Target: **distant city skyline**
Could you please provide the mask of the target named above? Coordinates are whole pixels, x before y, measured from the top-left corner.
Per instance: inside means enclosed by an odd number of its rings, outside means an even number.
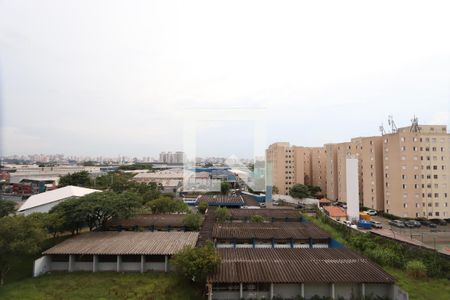
[[[412,117],[418,115],[420,124],[450,125],[450,51],[448,3],[421,4],[408,2],[350,3],[289,1],[277,4],[261,1],[214,3],[210,1],[175,2],[159,1],[114,2],[108,1],[71,2],[68,9],[65,1],[4,1],[0,3],[0,75],[1,129],[0,154],[53,153],[92,156],[157,156],[159,152],[171,149],[183,151],[183,120],[188,112],[197,109],[265,109],[267,113],[267,145],[279,141],[287,141],[294,145],[315,146],[344,141],[356,136],[379,135],[378,126],[392,114],[398,126],[408,126]],[[251,125],[238,126],[224,124],[204,127],[204,133],[199,140],[199,156],[248,157],[253,153],[252,143],[248,143]]]

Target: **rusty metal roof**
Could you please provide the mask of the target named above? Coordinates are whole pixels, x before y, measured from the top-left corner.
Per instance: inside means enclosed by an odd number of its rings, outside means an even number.
[[[93,232],[83,234],[67,240],[43,252],[43,254],[70,254],[125,255],[170,255],[179,251],[186,246],[195,246],[198,236],[198,232]]]
[[[272,218],[279,219],[295,219],[300,220],[301,216],[300,212],[294,209],[270,209],[266,208],[256,209],[244,209],[229,209],[230,215],[233,219],[241,219],[250,217],[254,215],[258,215],[268,219],[268,220]]]
[[[212,204],[235,204],[244,205],[244,201],[242,197],[241,196],[237,196],[217,195],[201,195],[198,199],[199,201],[206,202],[211,205]]]
[[[310,238],[317,239],[325,239],[330,238],[330,235],[313,224],[309,223],[291,222],[274,222],[270,223],[222,223],[214,224],[212,234],[212,238],[225,239],[263,239],[267,240],[272,239],[306,239]]]
[[[297,283],[321,283],[325,282],[332,283],[394,283],[395,279],[376,264],[348,249],[326,248],[322,249],[217,249],[222,261],[216,272],[208,277],[208,281],[214,283]]]
[[[175,227],[179,227],[183,226],[183,221],[187,214],[142,214],[126,219],[119,219],[115,218],[106,223],[106,227],[120,226],[127,227],[137,226],[142,227],[148,227],[153,225],[157,227],[165,227],[170,226]]]

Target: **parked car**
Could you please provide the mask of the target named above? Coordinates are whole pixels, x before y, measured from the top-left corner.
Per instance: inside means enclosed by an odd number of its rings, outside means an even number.
[[[377,211],[376,210],[370,209],[371,210],[367,210],[366,213],[371,216],[376,216],[377,215]]]
[[[413,223],[414,221],[415,227],[419,228],[420,226],[421,228],[421,223],[420,222],[416,220],[412,220]]]
[[[344,224],[347,226],[351,226],[352,224],[350,221],[344,220],[343,223]]]
[[[421,225],[430,227],[431,228],[436,228],[437,226],[436,224],[427,220],[422,220],[420,221]]]
[[[408,220],[404,222],[404,226],[408,228],[415,228],[416,226],[415,221],[409,220]]]
[[[376,229],[380,229],[382,228],[382,224],[380,222],[376,221],[369,221],[372,223],[372,227]]]
[[[369,221],[363,220],[359,220],[357,224],[357,227],[360,228],[370,230],[372,227],[372,223]]]
[[[275,201],[273,201],[272,204],[274,206],[279,206],[279,202]]]
[[[266,207],[266,203],[264,202],[260,203],[259,202],[260,207],[265,208]]]
[[[403,221],[397,220],[391,220],[390,222],[389,220],[389,225],[395,226],[398,227],[403,228],[405,227],[405,223]]]
[[[444,226],[448,223],[445,220],[441,219],[431,219],[429,220],[435,224],[443,226]]]

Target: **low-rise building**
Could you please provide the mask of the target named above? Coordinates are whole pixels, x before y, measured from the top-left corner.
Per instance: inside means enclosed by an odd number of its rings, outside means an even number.
[[[68,186],[60,188],[54,190],[34,195],[30,197],[22,204],[18,210],[18,212],[27,215],[37,212],[49,212],[51,208],[64,201],[68,199],[76,198],[80,197],[96,192],[102,192],[99,190],[86,188],[82,187],[74,186]]]
[[[332,299],[363,299],[368,296],[393,299],[404,299],[398,297],[404,294],[395,284],[395,279],[380,267],[367,259],[347,249],[330,249],[218,249],[221,260],[220,265],[213,274],[208,277],[208,299],[274,299],[292,299],[296,298],[309,299],[315,296],[320,297],[328,297]]]
[[[99,272],[104,271],[127,272],[136,272],[161,271],[168,272],[174,268],[169,264],[171,256],[182,250],[185,246],[195,246],[198,236],[198,232],[90,232],[68,239],[57,245],[43,252],[44,256],[36,260],[34,264],[34,276],[38,276],[45,273],[55,271],[64,271],[71,272],[78,271]]]

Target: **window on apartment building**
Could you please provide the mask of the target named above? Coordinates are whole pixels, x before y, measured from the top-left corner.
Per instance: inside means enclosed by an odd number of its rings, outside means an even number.
[[[407,208],[407,203],[404,203],[403,206],[405,208]]]
[[[406,184],[402,184],[402,188],[405,189],[406,189]]]
[[[405,174],[401,174],[403,175],[401,176],[403,180],[406,179],[406,175]]]
[[[427,179],[431,179],[431,175],[429,174],[427,174]]]
[[[437,198],[439,198],[439,193],[434,193],[434,197]]]
[[[432,203],[430,201],[428,204],[428,207],[432,207]]]
[[[401,137],[401,142],[405,142],[405,137]]]
[[[430,161],[430,156],[428,156],[426,157],[427,161]]]
[[[434,184],[434,188],[437,189],[439,187],[438,184]]]
[[[432,197],[432,193],[427,193],[427,197],[430,198]]]
[[[416,189],[418,189],[418,184],[415,184],[414,187]]]
[[[422,207],[425,207],[425,202],[422,202]]]
[[[438,149],[436,147],[432,147],[432,151],[436,151]]]
[[[437,139],[436,141],[436,138],[433,138],[431,139],[432,143],[436,143]],[[434,130],[433,128],[432,130]]]
[[[431,188],[431,183],[428,183],[427,186],[427,188]]]
[[[414,179],[418,179],[418,175],[416,173],[414,176]]]
[[[437,170],[438,168],[437,164],[436,166],[435,164],[433,167],[433,170]]]
[[[419,203],[415,203],[416,208],[419,208],[420,206],[420,204]]]
[[[426,167],[427,170],[430,170],[431,168],[430,164],[429,166],[428,164]]]
[[[424,184],[420,185],[422,186],[422,189],[426,187],[425,186]]]
[[[441,149],[441,152],[444,152],[444,147],[439,148]]]
[[[433,156],[433,160],[436,161],[437,161],[437,156]]]
[[[428,216],[432,216],[432,212],[430,212],[429,211]]]
[[[444,198],[447,198],[447,195],[449,194],[445,193],[444,194]]]
[[[435,216],[439,216],[439,212],[435,212]]]
[[[417,151],[417,147],[415,146],[413,146],[413,151],[416,152]]]
[[[427,147],[426,146],[425,151],[429,152],[431,150],[429,149],[431,148]]]
[[[445,170],[445,166],[443,164],[441,167],[442,170]]]
[[[446,201],[444,204],[445,207],[448,207],[448,203]]]

